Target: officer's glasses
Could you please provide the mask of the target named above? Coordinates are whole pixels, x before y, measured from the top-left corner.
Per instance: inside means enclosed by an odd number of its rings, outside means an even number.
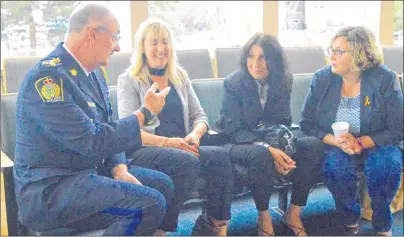
[[[107,32],[109,34],[110,34],[113,40],[114,46],[118,44],[121,38],[121,36],[120,35],[115,33],[115,34],[110,32],[105,28],[101,26],[96,28],[95,29],[95,30]]]
[[[343,51],[345,50],[335,49],[329,48],[328,47],[327,52],[330,57],[333,53],[337,58],[340,58],[344,53],[352,51],[353,50],[347,50]]]

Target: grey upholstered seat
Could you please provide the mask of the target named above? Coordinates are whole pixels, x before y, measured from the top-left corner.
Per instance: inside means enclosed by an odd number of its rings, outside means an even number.
[[[24,57],[22,58],[7,58],[3,59],[3,68],[4,72],[3,76],[5,76],[6,77],[2,79],[5,80],[6,88],[3,88],[5,94],[6,93],[17,93],[22,82],[25,76],[29,69],[35,66],[37,62],[42,58],[40,57]]]
[[[383,52],[384,64],[392,70],[398,73],[398,74],[402,74],[403,72],[403,47],[401,46],[384,46],[383,48]]]
[[[224,78],[226,77],[231,73],[239,68],[239,62],[241,54],[241,49],[242,48],[238,47],[236,48],[216,48],[215,51],[215,55],[218,74],[219,79],[220,78]]]
[[[310,85],[313,75],[313,73],[310,73],[306,74],[294,74],[293,76],[293,80],[291,98],[291,105],[292,123],[298,124],[298,123],[301,118],[301,110],[303,107],[304,101],[307,93],[310,87]]]
[[[293,74],[313,73],[327,65],[326,64],[325,53],[321,47],[284,47],[284,51],[289,69],[288,71]]]
[[[178,62],[187,72],[190,80],[197,79],[212,78],[214,77],[212,64],[210,55],[208,49],[194,49],[190,50],[178,50],[177,53]]]
[[[117,84],[117,80],[120,74],[121,74],[129,67],[130,63],[130,61],[131,53],[116,53],[111,56],[111,58],[109,63],[105,68],[106,72],[108,76],[108,82],[107,82],[109,86],[116,86]]]

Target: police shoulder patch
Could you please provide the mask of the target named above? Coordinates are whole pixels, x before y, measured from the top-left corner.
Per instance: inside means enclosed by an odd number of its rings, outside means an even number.
[[[35,82],[35,88],[43,101],[44,102],[48,103],[55,102],[64,101],[63,88],[63,79],[59,78],[53,78],[49,76],[47,77],[43,77],[39,79]]]

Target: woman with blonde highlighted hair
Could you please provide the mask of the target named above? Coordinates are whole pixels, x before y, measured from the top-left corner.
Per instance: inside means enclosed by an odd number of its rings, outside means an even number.
[[[160,227],[161,230],[172,232],[176,231],[179,213],[200,172],[206,178],[207,182],[206,195],[207,193],[206,215],[200,215],[195,225],[192,235],[216,235],[225,236],[227,232],[227,223],[230,218],[230,210],[232,194],[232,165],[225,150],[218,146],[203,146],[204,136],[209,126],[206,115],[192,87],[186,71],[177,64],[173,35],[165,23],[156,19],[143,22],[140,26],[135,36],[135,45],[131,63],[127,71],[119,76],[117,89],[119,118],[124,118],[142,106],[144,95],[153,83],[157,83],[160,91],[172,88],[167,95],[163,109],[158,116],[152,116],[151,120],[146,123],[141,133],[143,144],[142,148],[133,152],[125,153],[131,165],[154,169],[166,173],[173,180],[175,188],[174,198],[168,205],[166,216]]]
[[[325,155],[325,171],[326,183],[334,198],[337,212],[341,218],[341,223],[344,227],[346,235],[359,235],[359,230],[358,222],[361,210],[357,194],[358,172],[364,172],[367,183],[373,211],[372,222],[376,235],[392,235],[391,228],[393,220],[390,205],[398,189],[403,164],[402,155],[398,146],[399,142],[403,140],[403,95],[398,81],[394,72],[381,63],[381,58],[375,37],[366,27],[347,27],[340,30],[332,38],[329,52],[331,65],[316,72],[312,80],[310,88],[306,97],[300,123],[302,131],[309,135],[317,136],[326,144]],[[333,122],[348,122],[350,131],[337,137],[333,134],[332,126]]]

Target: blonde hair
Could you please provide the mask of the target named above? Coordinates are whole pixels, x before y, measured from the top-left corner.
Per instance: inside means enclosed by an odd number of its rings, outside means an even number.
[[[169,58],[167,64],[167,68],[164,77],[169,80],[172,84],[179,86],[182,82],[182,78],[180,74],[184,75],[185,71],[178,65],[176,52],[174,49],[174,41],[172,32],[166,23],[165,23],[159,19],[150,19],[141,23],[135,35],[134,46],[134,50],[131,59],[131,64],[126,71],[129,72],[130,76],[134,78],[137,78],[143,81],[147,81],[149,79],[140,77],[142,70],[146,65],[146,57],[144,54],[144,45],[145,39],[148,33],[151,32],[160,37],[166,32],[168,36],[168,42],[171,46],[171,50]]]
[[[351,71],[364,71],[368,69],[376,66],[382,63],[381,52],[379,46],[376,41],[376,37],[374,35],[370,30],[365,27],[361,26],[350,26],[341,29],[333,36],[330,43],[332,44],[337,38],[342,36],[345,37],[352,49],[353,59],[350,67]]]

